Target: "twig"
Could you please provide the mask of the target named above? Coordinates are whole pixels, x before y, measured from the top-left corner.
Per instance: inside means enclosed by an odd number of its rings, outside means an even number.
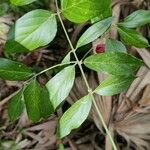
[[[28,80],[23,83],[23,87],[24,85],[28,85],[26,84],[31,81],[32,78],[35,78],[40,75],[48,71],[57,67],[58,67],[69,64],[76,64],[76,61],[71,61],[73,62],[65,63],[57,64],[57,65],[50,67],[38,73],[33,76]],[[0,102],[0,107],[1,107],[5,104],[13,97],[21,90],[19,88],[19,90],[13,93],[1,101]]]
[[[0,102],[0,107],[1,107],[5,104],[13,97],[21,90],[18,90],[16,91],[7,97],[5,98],[1,101]]]
[[[117,148],[114,141],[113,140],[113,139],[110,132],[109,131],[102,115],[101,112],[100,112],[95,100],[92,90],[89,85],[84,72],[82,66],[82,62],[80,61],[79,60],[76,53],[76,49],[74,48],[70,39],[67,32],[61,17],[60,12],[58,5],[58,4],[57,0],[55,0],[57,11],[58,17],[59,19],[65,34],[69,44],[71,48],[72,53],[73,53],[78,65],[84,80],[89,94],[91,98],[97,113],[102,124],[111,142],[114,149],[115,150],[117,150]]]

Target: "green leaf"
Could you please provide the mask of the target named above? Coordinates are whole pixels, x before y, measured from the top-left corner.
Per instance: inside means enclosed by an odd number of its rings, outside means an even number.
[[[127,50],[126,47],[122,44],[123,43],[117,40],[111,39],[107,39],[106,42],[106,50],[104,51],[109,52],[114,52],[114,51],[118,52],[116,51],[121,52],[125,52],[126,54]]]
[[[104,19],[105,18],[98,17],[94,17],[96,18],[91,19],[91,24],[97,23],[98,22]]]
[[[112,22],[112,19],[114,18],[110,17],[106,19],[98,22],[93,25],[86,30],[80,38],[77,43],[77,46],[76,47],[78,48],[91,42],[95,40],[106,32],[106,31],[110,26]]]
[[[107,17],[111,16],[111,0],[105,0],[105,2],[103,2],[103,0],[71,0],[62,0],[61,3],[61,9],[65,17],[69,20],[76,23],[82,23],[94,18],[98,16],[102,16],[106,18]]]
[[[28,78],[33,75],[33,74],[30,68],[29,68],[23,64],[7,59],[3,58],[0,58],[0,78],[2,78],[8,80],[24,80]]]
[[[140,48],[144,48],[148,47],[148,40],[145,38],[138,32],[132,29],[122,28],[124,27],[118,27],[118,31],[123,41],[128,45],[134,46]]]
[[[0,25],[0,39],[4,39],[5,40],[7,32],[8,32],[9,28],[9,26],[4,23],[1,22]]]
[[[74,66],[70,66],[65,68],[54,76],[46,85],[47,88],[49,92],[50,98],[50,100],[52,104],[54,109],[56,109],[67,97],[68,96],[71,89],[73,85],[75,77],[75,66],[73,65]]]
[[[84,62],[85,66],[91,69],[96,71],[100,71],[114,75],[132,75],[140,66],[144,65],[143,61],[142,61],[131,55],[125,53],[119,52],[110,52],[108,53],[98,54],[90,56],[91,57],[86,58]]]
[[[40,105],[39,107],[40,103],[41,93],[41,88],[39,84],[36,80],[32,80],[29,84],[24,91],[24,96],[26,108],[29,119],[30,119],[34,122],[38,122],[40,120],[41,116]]]
[[[8,8],[9,8],[7,3],[3,3],[1,4],[0,5],[0,16],[1,16],[5,15],[8,10]],[[1,21],[1,23],[2,23],[2,22]]]
[[[130,28],[134,28],[142,26],[150,23],[150,10],[138,10],[134,12],[128,16],[124,19],[124,22],[118,24],[124,27]]]
[[[62,63],[69,63],[70,61],[70,59],[71,55],[70,57],[71,53],[68,53],[62,61]]]
[[[135,78],[136,77],[130,76],[112,76],[102,82],[95,90],[94,92],[100,95],[106,96],[110,96],[121,93],[122,92],[126,90],[127,90],[127,89],[131,84]]]
[[[59,145],[59,149],[57,150],[65,150],[64,146],[61,142]]]
[[[14,121],[18,119],[22,113],[24,108],[24,103],[23,90],[20,91],[11,99],[9,104],[8,105],[8,114],[11,121]]]
[[[44,87],[41,92],[40,103],[39,108],[40,106],[41,116],[41,117],[46,118],[48,118],[54,111],[54,110],[50,101],[49,97],[49,93],[46,87]]]
[[[89,95],[87,96],[86,96],[82,98],[75,103],[64,113],[59,122],[59,124],[58,128],[57,133],[60,138],[62,138],[69,134],[71,131],[72,130],[78,128],[86,119],[87,118],[91,108],[92,102],[92,101]]]
[[[10,29],[9,33],[8,34],[7,40],[5,46],[5,51],[7,54],[18,53],[24,52],[28,52],[30,51],[23,46],[17,42],[15,40],[15,25],[13,25]]]
[[[29,4],[37,0],[10,0],[11,3],[18,6],[21,6]]]
[[[54,38],[56,34],[57,30],[57,25],[56,21],[55,14],[52,14],[50,11],[39,9],[35,10],[34,10],[26,14],[18,20],[17,21],[15,27],[15,41],[19,43],[25,47],[26,48],[32,51],[33,50],[39,47],[44,46],[51,42]]]

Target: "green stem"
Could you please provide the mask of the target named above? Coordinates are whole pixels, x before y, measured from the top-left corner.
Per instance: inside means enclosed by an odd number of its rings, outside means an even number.
[[[113,139],[110,132],[109,131],[102,115],[101,112],[100,112],[95,100],[93,93],[89,85],[84,72],[83,70],[81,60],[80,62],[75,51],[77,50],[74,48],[70,39],[67,32],[61,17],[59,9],[57,0],[55,0],[57,11],[58,17],[62,26],[63,29],[66,37],[71,48],[72,53],[73,53],[79,67],[85,83],[89,93],[93,102],[94,106],[96,110],[100,120],[107,134],[108,135],[111,142],[114,150],[117,150],[117,148],[114,141],[113,140]]]
[[[57,67],[58,67],[70,64],[76,64],[78,62],[74,61],[70,61],[72,62],[63,63],[55,65],[44,70],[36,74],[35,73],[35,77],[36,77],[48,71]]]
[[[65,65],[72,64],[76,65],[78,63],[75,61],[70,61],[72,62],[58,64],[48,68],[36,74],[35,74],[30,78],[24,82],[23,81],[22,88],[18,90],[5,99],[1,102],[0,101],[0,106],[4,105],[7,101],[17,94],[19,91],[23,89],[23,91],[30,82],[30,80],[31,82],[33,78],[34,79],[38,76],[48,71],[57,67],[59,67]]]

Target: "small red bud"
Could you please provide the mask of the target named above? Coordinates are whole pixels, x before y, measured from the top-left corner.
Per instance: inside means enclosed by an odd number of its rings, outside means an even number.
[[[96,48],[96,53],[104,53],[105,51],[105,44],[98,44]]]

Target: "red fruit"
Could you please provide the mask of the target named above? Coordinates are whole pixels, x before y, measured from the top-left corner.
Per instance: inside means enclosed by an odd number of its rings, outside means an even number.
[[[96,48],[96,53],[104,53],[105,51],[105,44],[98,44]]]

